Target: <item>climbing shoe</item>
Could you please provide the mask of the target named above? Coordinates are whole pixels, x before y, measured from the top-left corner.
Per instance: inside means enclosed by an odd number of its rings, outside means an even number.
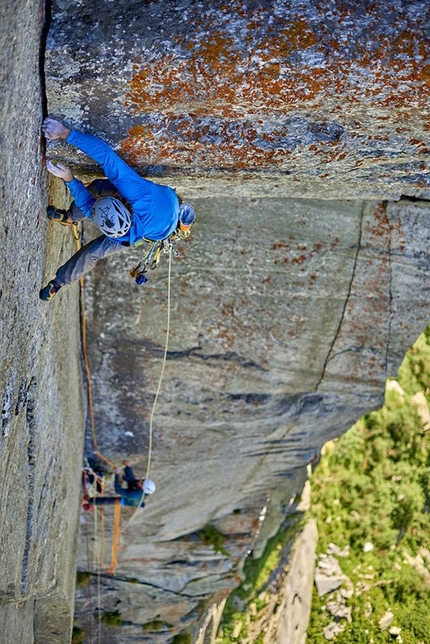
[[[52,300],[53,298],[60,289],[61,285],[57,283],[55,279],[49,282],[44,288],[42,288],[39,295],[41,300],[48,301]]]
[[[48,206],[47,211],[47,215],[48,219],[59,223],[64,226],[77,225],[77,222],[70,220],[69,212],[65,210],[61,210],[57,209],[53,206]]]

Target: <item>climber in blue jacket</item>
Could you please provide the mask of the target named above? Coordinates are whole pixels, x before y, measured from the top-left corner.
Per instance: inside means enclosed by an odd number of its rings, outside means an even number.
[[[86,273],[101,259],[144,240],[149,241],[164,240],[174,233],[180,223],[190,227],[195,218],[194,209],[188,204],[182,203],[175,191],[170,187],[157,184],[141,177],[131,168],[104,142],[92,136],[68,128],[59,121],[48,117],[41,126],[46,138],[51,140],[62,139],[75,146],[98,162],[102,167],[107,179],[94,181],[87,187],[79,180],[74,177],[67,166],[61,163],[54,165],[51,161],[47,161],[47,168],[51,173],[65,181],[74,199],[70,209],[66,211],[48,207],[48,218],[64,225],[70,225],[86,218],[91,219],[99,228],[103,235],[86,244],[62,266],[58,270],[55,278],[48,283],[40,292],[40,299],[50,301],[61,287],[78,279]]]

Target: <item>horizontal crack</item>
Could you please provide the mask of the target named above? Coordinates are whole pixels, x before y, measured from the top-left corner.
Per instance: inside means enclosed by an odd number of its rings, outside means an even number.
[[[186,594],[182,592],[174,591],[170,589],[162,587],[152,583],[148,582],[141,581],[135,578],[122,577],[115,574],[114,576],[104,573],[99,574],[95,572],[88,573],[93,577],[97,578],[97,577],[134,584],[145,586],[159,590],[180,597],[184,597],[192,599],[196,599],[197,598],[193,595]]]
[[[398,203],[405,201],[407,202],[418,203],[430,204],[430,199],[428,199],[421,197],[402,195]]]
[[[231,361],[236,362],[245,368],[253,368],[259,371],[267,372],[268,370],[251,360],[246,359],[235,352],[230,352],[222,354],[206,354],[198,353],[202,348],[198,346],[181,351],[168,351],[167,355],[167,359],[173,360],[180,359],[192,356],[204,361],[220,360],[223,361]]]

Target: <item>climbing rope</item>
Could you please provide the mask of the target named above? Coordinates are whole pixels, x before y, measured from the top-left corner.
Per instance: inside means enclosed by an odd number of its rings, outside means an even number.
[[[96,433],[93,400],[90,368],[87,350],[87,329],[85,303],[85,281],[83,276],[79,279],[80,289],[80,301],[81,323],[81,342],[86,374],[87,396],[90,422],[94,451],[97,455],[113,469],[116,469],[116,465],[108,459],[99,451]],[[75,238],[77,250],[81,249],[81,238],[76,226],[71,226],[74,239]]]
[[[115,499],[114,516],[114,530],[112,546],[111,563],[109,571],[109,574],[113,575],[115,573],[117,565],[117,554],[120,531],[121,504],[121,498],[119,497]]]
[[[85,285],[83,276],[80,280],[81,339],[83,357],[85,366],[87,385],[87,396],[90,422],[94,451],[97,455],[115,471],[117,466],[99,451],[96,433],[90,368],[87,350],[87,331],[85,305]],[[167,358],[170,330],[171,306],[171,281],[172,245],[170,244],[163,250],[169,254],[168,271],[166,336],[162,365],[155,396],[150,416],[149,425],[148,452],[145,480],[149,479],[151,467],[153,443],[153,428],[156,408],[163,380]],[[109,574],[114,574],[117,566],[117,555],[120,533],[121,511],[121,500],[119,496],[115,503],[114,522],[114,530]],[[133,521],[144,502],[145,494],[143,491],[140,502],[123,531],[125,533]],[[81,244],[79,231],[73,230],[73,234],[79,250]],[[104,562],[103,545],[100,559]],[[104,522],[101,522],[103,535],[104,541]],[[98,535],[95,534],[95,543]]]
[[[88,628],[89,644],[92,644],[92,603],[91,580],[91,576],[89,572],[90,568],[89,542],[89,531],[88,518],[85,522],[86,528],[86,556],[87,560],[88,582]]]
[[[94,451],[101,459],[114,469],[117,467],[99,451],[95,427],[95,421],[92,390],[91,374],[87,349],[87,332],[85,302],[85,282],[83,277],[79,279],[80,287],[81,336],[82,352],[85,366],[86,376],[88,408]],[[93,553],[94,559],[92,567],[89,562],[88,527],[88,521],[86,521],[87,563],[87,568],[89,572],[93,568],[97,576],[97,596],[99,612],[100,615],[101,595],[100,579],[102,570],[105,566],[105,521],[104,508],[100,508],[100,515],[97,506],[94,505],[94,551]],[[72,226],[72,231],[76,244],[77,250],[81,249],[81,239],[79,231],[76,226]],[[103,494],[103,480],[93,471],[96,494],[97,497],[97,484],[99,483],[102,487],[102,496]],[[89,640],[91,644],[93,640],[91,618],[90,616]],[[101,641],[101,623],[99,616],[98,629],[98,640]],[[91,577],[89,577],[89,604],[91,604]]]
[[[85,286],[84,279],[83,276],[80,280],[80,297],[81,319],[81,338],[83,357],[85,366],[87,386],[87,394],[90,422],[94,449],[94,453],[113,469],[116,470],[116,465],[100,452],[98,445],[95,426],[95,422],[93,400],[90,368],[87,350],[86,318],[85,311]]]
[[[98,537],[99,529],[99,514],[97,506],[94,506],[94,537],[93,560],[93,565],[92,567],[96,575],[97,599],[97,610],[98,622],[97,626],[98,640],[100,643],[101,637],[101,588],[100,582],[101,576],[100,541]],[[96,495],[97,497],[97,490]]]
[[[105,512],[103,507],[101,507],[100,510],[100,515],[101,519],[100,523],[101,531],[101,545],[102,543],[101,552],[101,568],[104,569],[106,568],[105,561]],[[102,493],[104,494],[104,490]]]
[[[91,380],[91,376],[87,350],[87,336],[86,327],[85,304],[85,287],[84,278],[80,278],[80,299],[81,321],[81,340],[83,356],[86,373],[87,394],[88,406],[94,449],[98,452],[98,446],[95,428],[95,424]]]
[[[171,306],[171,270],[172,252],[169,253],[168,274],[167,303],[166,339],[161,371],[152,408],[150,417],[147,467],[146,472],[145,479],[148,480],[151,467],[151,461],[153,442],[153,423],[158,399],[161,389],[167,358],[169,340],[170,328]],[[136,516],[144,501],[145,495],[142,491],[142,495],[139,504],[129,520],[126,524],[123,533],[126,533]]]
[[[171,295],[171,264],[172,252],[169,253],[168,274],[167,303],[167,312],[166,335],[164,352],[161,371],[152,409],[151,412],[149,426],[149,433],[148,456],[145,479],[148,479],[150,471],[153,439],[153,424],[157,402],[160,392],[164,374],[167,357],[169,339],[170,327],[171,301],[170,303]]]

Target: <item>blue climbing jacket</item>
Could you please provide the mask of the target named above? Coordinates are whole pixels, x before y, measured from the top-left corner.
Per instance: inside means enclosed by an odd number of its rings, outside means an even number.
[[[132,206],[132,226],[127,234],[111,241],[133,245],[144,238],[155,241],[164,239],[176,230],[179,213],[179,200],[174,190],[170,187],[157,184],[141,177],[132,169],[104,142],[94,137],[80,132],[72,129],[66,141],[78,148],[91,157],[102,167],[106,176],[116,188],[121,196]],[[95,199],[80,180],[75,178],[67,185],[77,205],[87,217],[91,219],[91,213]]]
[[[115,490],[116,494],[121,497],[121,504],[123,505],[135,507],[145,507],[145,503],[143,502],[144,494],[142,490],[136,489],[128,489],[121,486],[120,480],[118,474],[115,474],[114,482]]]

